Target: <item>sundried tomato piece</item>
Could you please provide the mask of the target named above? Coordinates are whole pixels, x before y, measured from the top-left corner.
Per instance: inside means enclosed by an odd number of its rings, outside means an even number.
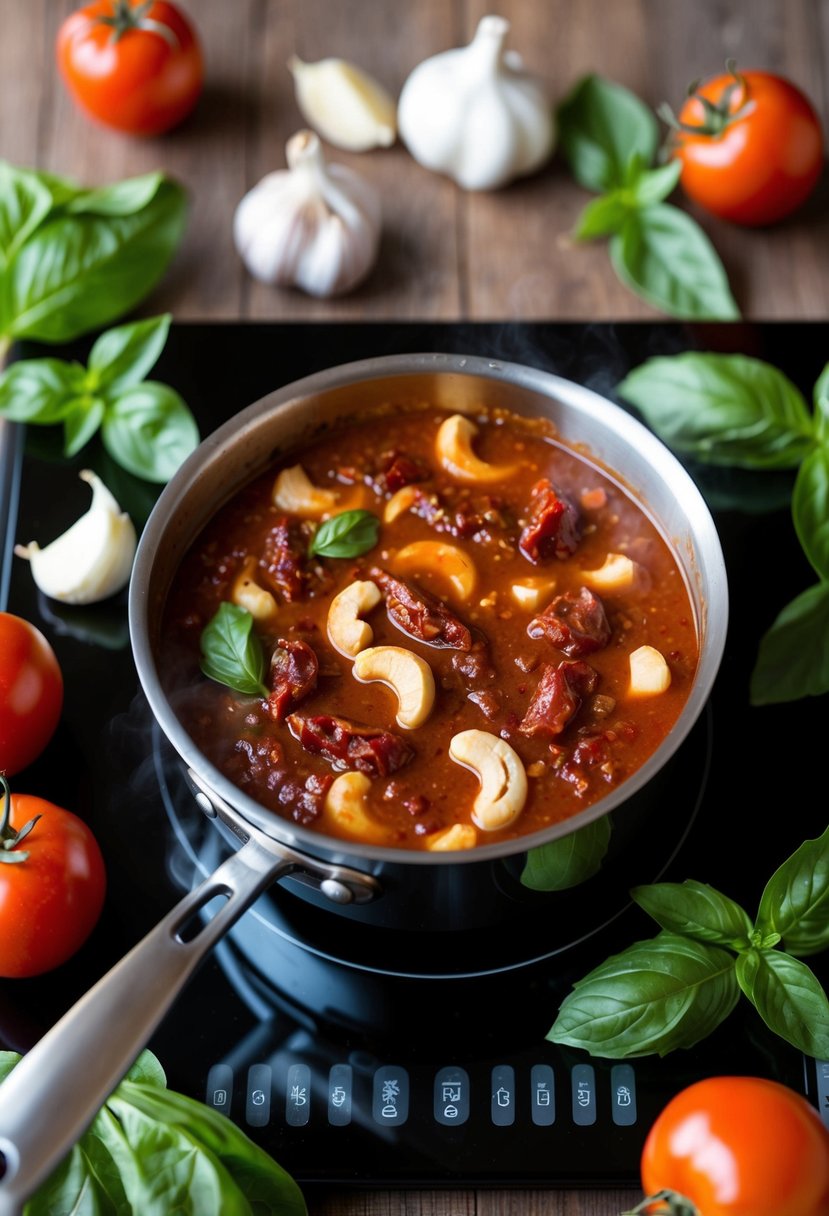
[[[535,484],[531,492],[528,523],[521,533],[519,540],[519,547],[523,555],[535,565],[551,555],[561,559],[570,557],[575,552],[581,538],[581,521],[577,507],[564,495],[558,492],[548,479],[542,479]]]
[[[269,713],[276,721],[284,718],[287,710],[297,704],[316,688],[319,665],[317,656],[312,647],[304,641],[280,638],[271,658],[269,681],[271,690],[268,700]]]
[[[425,480],[430,475],[413,459],[400,451],[394,450],[384,454],[382,471],[376,479],[376,485],[381,492],[388,492],[393,494],[405,486]]]
[[[606,646],[611,636],[611,631],[601,599],[586,587],[582,586],[578,591],[568,591],[554,599],[542,614],[532,619],[527,628],[528,635],[534,639],[545,637],[554,646],[573,658],[580,658]]]
[[[525,715],[517,729],[526,736],[554,738],[561,734],[577,712],[584,697],[594,691],[598,678],[598,673],[586,663],[563,661],[556,666],[549,664],[545,665],[538,685]]]
[[[441,601],[378,568],[372,568],[368,576],[383,590],[389,620],[409,636],[433,647],[469,651],[472,646],[471,632]]]
[[[278,592],[289,602],[302,598],[307,578],[304,567],[305,547],[297,533],[297,527],[285,516],[281,516],[266,535],[260,565],[265,577]]]
[[[371,777],[389,775],[406,764],[414,752],[409,743],[399,736],[381,729],[358,724],[330,715],[308,717],[292,714],[286,720],[292,734],[308,752],[323,756],[335,769],[360,771]]]

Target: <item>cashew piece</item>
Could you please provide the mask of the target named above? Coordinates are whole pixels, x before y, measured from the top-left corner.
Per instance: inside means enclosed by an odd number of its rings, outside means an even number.
[[[510,589],[512,597],[516,604],[523,609],[531,611],[537,611],[543,603],[548,603],[556,585],[555,580],[550,578],[528,577],[513,582]]]
[[[472,818],[475,824],[484,831],[500,830],[512,824],[522,812],[527,796],[527,779],[522,761],[512,747],[501,738],[482,730],[472,729],[455,734],[450,742],[449,755],[451,759],[477,773],[481,785],[472,808]]]
[[[362,772],[349,771],[337,776],[329,788],[324,802],[322,820],[329,830],[334,826],[343,834],[363,842],[383,844],[388,843],[389,833],[384,827],[369,816],[366,809],[366,800],[371,784],[370,778]]]
[[[275,614],[277,606],[273,595],[257,584],[254,577],[257,561],[255,557],[249,556],[244,561],[242,569],[232,584],[230,596],[231,602],[246,609],[256,621],[265,621]]]
[[[335,648],[346,657],[353,658],[372,643],[373,631],[370,625],[359,619],[361,615],[370,611],[378,604],[382,594],[374,582],[366,580],[352,582],[332,600],[327,617],[327,631],[329,639]]]
[[[310,480],[301,465],[295,465],[281,471],[275,481],[272,494],[274,505],[281,510],[291,513],[316,519],[335,510],[337,506],[337,496],[334,492],[315,486]]]
[[[437,541],[419,541],[407,545],[396,554],[392,563],[395,572],[402,573],[414,569],[434,575],[444,582],[459,601],[466,601],[473,595],[477,582],[477,570],[473,560],[457,546]]]
[[[624,554],[610,553],[601,567],[591,570],[581,571],[581,577],[586,585],[598,591],[610,592],[625,590],[641,584],[645,573],[645,569]]]
[[[643,696],[658,694],[666,691],[671,682],[671,671],[663,655],[656,649],[648,645],[643,645],[629,655],[630,673],[629,695]]]
[[[482,482],[487,483],[497,481],[515,471],[515,466],[495,466],[480,460],[475,454],[472,448],[472,442],[478,432],[478,425],[463,415],[457,414],[451,416],[441,424],[436,437],[436,452],[438,460],[444,469],[457,479],[464,482]]]
[[[426,839],[426,848],[430,851],[452,851],[473,848],[477,842],[477,834],[475,828],[466,824],[455,824],[447,829],[429,835]]]
[[[360,651],[355,660],[353,670],[355,677],[362,682],[382,681],[394,691],[398,697],[397,724],[406,729],[415,729],[423,723],[431,711],[435,696],[434,678],[429,663],[403,647],[389,646],[379,646]]]
[[[383,517],[384,522],[391,523],[412,506],[416,500],[418,491],[414,485],[406,485],[401,488],[389,499],[384,508]]]

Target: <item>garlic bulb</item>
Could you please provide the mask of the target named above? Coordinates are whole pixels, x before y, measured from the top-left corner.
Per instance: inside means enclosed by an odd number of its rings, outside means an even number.
[[[380,146],[389,147],[396,139],[396,103],[389,93],[374,79],[357,66],[339,58],[327,58],[315,63],[305,63],[294,55],[288,66],[294,78],[296,98],[299,109],[310,126],[327,141],[342,149],[364,151]]]
[[[39,589],[51,598],[68,604],[83,605],[98,602],[120,591],[128,583],[136,548],[136,533],[130,517],[121,510],[116,500],[97,475],[89,470],[83,470],[79,476],[92,487],[92,502],[87,512],[64,533],[42,550],[35,541],[26,546],[15,545],[14,554],[30,561],[34,580]]]
[[[502,51],[509,23],[498,16],[484,16],[470,45],[438,54],[417,66],[404,84],[398,108],[399,134],[416,160],[428,168],[448,174],[468,190],[491,190],[540,167],[552,153],[555,133],[552,107],[539,84],[523,70],[519,56]]]
[[[289,169],[268,174],[240,202],[234,218],[235,245],[250,272],[260,280],[282,286],[296,286],[313,296],[325,297],[346,292],[358,284],[368,273],[376,260],[380,234],[380,205],[375,192],[359,175],[341,165],[326,165],[317,135],[304,129],[290,139],[285,150]]]

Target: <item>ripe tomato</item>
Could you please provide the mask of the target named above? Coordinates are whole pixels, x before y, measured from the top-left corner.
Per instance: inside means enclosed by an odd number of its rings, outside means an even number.
[[[55,654],[45,637],[30,623],[12,614],[0,613],[0,773],[12,775],[30,764],[43,750],[54,732],[60,717],[63,700],[63,680]]]
[[[688,1201],[701,1216],[825,1216],[829,1211],[829,1135],[817,1113],[803,1097],[773,1081],[749,1077],[714,1077],[692,1085],[673,1098],[656,1120],[645,1143],[641,1163],[642,1185],[651,1197],[665,1191],[671,1193],[660,1206],[643,1204],[637,1211],[688,1212]],[[687,1201],[684,1210],[679,1199]]]
[[[5,778],[0,778],[4,803],[0,823],[0,976],[7,978],[29,977],[51,970],[72,956],[89,936],[100,915],[106,887],[105,867],[100,849],[90,829],[76,816],[38,797],[9,793]],[[36,819],[28,832],[21,830]]]
[[[104,124],[132,134],[157,135],[180,123],[193,110],[203,87],[203,60],[193,25],[175,5],[164,0],[96,0],[70,15],[60,27],[57,42],[57,62],[68,90],[83,111]]]
[[[682,161],[681,184],[687,195],[713,214],[740,224],[752,226],[771,224],[792,212],[808,198],[817,183],[823,169],[823,136],[819,117],[805,95],[786,79],[760,70],[720,75],[702,84],[684,103],[672,139],[674,156]]]

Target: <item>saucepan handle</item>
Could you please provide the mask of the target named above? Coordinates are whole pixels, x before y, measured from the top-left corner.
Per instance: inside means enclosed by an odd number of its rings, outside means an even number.
[[[137,946],[93,987],[29,1052],[0,1087],[0,1150],[5,1164],[0,1184],[0,1216],[14,1216],[77,1140],[145,1044],[202,958],[271,882],[296,866],[291,854],[258,833],[253,833],[244,845],[197,888],[186,896]],[[224,902],[212,918],[200,926],[198,912],[215,896],[224,896]]]

